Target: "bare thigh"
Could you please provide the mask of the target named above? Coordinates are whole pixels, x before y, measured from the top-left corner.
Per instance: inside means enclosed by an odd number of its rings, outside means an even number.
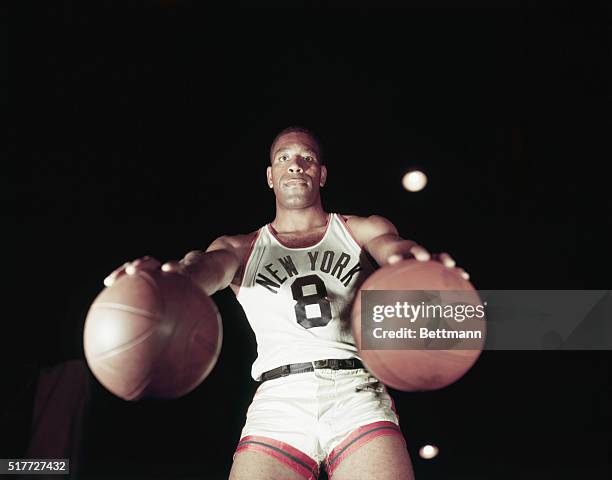
[[[229,480],[304,480],[306,477],[300,474],[271,456],[264,453],[252,450],[246,450],[236,454],[230,473]]]
[[[331,479],[336,480],[414,480],[414,475],[409,454],[403,438],[397,435],[386,435],[374,438],[360,447],[339,463],[334,470]]]

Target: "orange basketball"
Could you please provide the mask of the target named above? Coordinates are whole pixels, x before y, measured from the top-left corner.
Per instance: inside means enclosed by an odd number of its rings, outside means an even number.
[[[222,342],[222,330],[221,319],[214,302],[186,277],[177,273],[157,271],[153,273],[145,272],[122,276],[110,287],[103,290],[94,301],[86,318],[84,332],[84,346],[87,362],[96,378],[111,392],[125,400],[136,400],[147,397],[168,399],[183,396],[200,384],[211,371],[217,360]]]
[[[457,270],[447,268],[438,262],[431,261],[423,262],[411,259],[382,267],[373,273],[364,283],[356,296],[352,312],[352,329],[354,338],[362,360],[373,375],[386,385],[402,391],[422,391],[442,388],[456,381],[470,369],[480,355],[484,342],[484,323],[481,319],[479,326],[482,332],[482,340],[471,341],[469,349],[462,349],[460,342],[454,344],[448,349],[431,349],[427,347],[427,340],[414,340],[411,349],[362,349],[361,295],[363,291],[380,290],[409,292],[416,304],[427,303],[428,298],[425,291],[440,291],[438,298],[442,298],[442,302],[453,303],[458,299],[472,305],[480,304],[480,298],[471,283],[461,277]]]

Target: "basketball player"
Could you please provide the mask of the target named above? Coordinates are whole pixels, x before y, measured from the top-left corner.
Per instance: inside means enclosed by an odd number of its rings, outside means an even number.
[[[323,465],[333,480],[375,479],[380,480],[413,479],[410,458],[399,425],[399,418],[387,389],[361,365],[351,333],[350,307],[357,289],[376,267],[410,257],[423,261],[430,260],[430,253],[413,241],[400,238],[394,224],[380,216],[364,217],[325,212],[321,203],[320,190],[327,181],[327,169],[324,165],[319,142],[305,129],[293,127],[283,130],[273,141],[266,176],[268,186],[276,195],[276,216],[272,222],[249,234],[219,237],[204,251],[191,251],[179,262],[166,263],[161,268],[165,271],[176,271],[187,275],[209,295],[228,286],[232,289],[245,312],[257,339],[258,355],[251,372],[254,379],[261,382],[250,406],[234,458],[229,480],[289,479],[316,479]],[[121,275],[160,267],[161,263],[149,256],[118,268],[104,281],[108,286]],[[446,253],[435,257],[449,268],[456,268],[453,259]],[[468,273],[459,269],[465,279]]]

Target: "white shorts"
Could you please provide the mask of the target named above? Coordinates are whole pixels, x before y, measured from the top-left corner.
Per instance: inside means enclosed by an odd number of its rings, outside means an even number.
[[[323,462],[330,478],[337,465],[360,446],[379,435],[398,435],[403,439],[393,401],[383,384],[363,368],[347,370],[317,369],[312,372],[294,374],[263,382],[258,388],[247,412],[245,425],[235,454],[246,449],[256,450],[272,456],[309,479],[317,479],[319,472],[319,464]]]

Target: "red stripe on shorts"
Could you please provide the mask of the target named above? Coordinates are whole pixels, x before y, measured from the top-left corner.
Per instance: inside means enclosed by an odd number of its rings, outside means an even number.
[[[379,436],[386,435],[399,435],[403,438],[401,431],[395,423],[388,421],[378,421],[362,426],[355,430],[337,446],[330,453],[326,459],[326,468],[329,478],[331,479],[333,472],[341,462],[360,447]]]
[[[308,480],[317,480],[319,473],[319,467],[318,462],[299,450],[286,443],[277,440],[262,436],[253,436],[249,435],[242,438],[239,443],[234,455],[243,450],[252,450],[261,452],[271,456],[286,465],[299,474],[303,476]]]

